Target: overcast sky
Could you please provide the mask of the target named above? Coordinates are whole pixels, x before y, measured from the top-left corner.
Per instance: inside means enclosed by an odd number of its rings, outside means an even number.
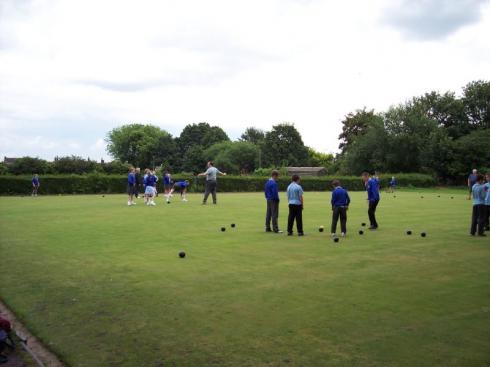
[[[337,152],[342,117],[351,111],[365,107],[382,111],[413,96],[432,90],[461,92],[461,87],[475,79],[490,80],[490,3],[482,0],[351,0],[344,1],[314,0],[251,0],[241,1],[219,0],[156,1],[90,0],[0,0],[0,159],[27,155],[50,159],[57,155],[79,155],[94,159],[107,158],[104,139],[108,131],[123,124],[136,122],[156,124],[177,137],[186,124],[205,121],[223,128],[232,139],[237,139],[247,126],[253,126],[266,130],[281,122],[293,122],[302,135],[305,144],[323,152]]]

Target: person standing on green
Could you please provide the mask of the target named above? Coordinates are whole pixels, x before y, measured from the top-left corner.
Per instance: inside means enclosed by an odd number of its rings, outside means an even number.
[[[287,226],[287,230],[288,236],[293,236],[293,226],[295,219],[298,233],[298,236],[304,236],[303,227],[302,212],[304,207],[303,190],[301,186],[299,185],[300,181],[300,175],[293,174],[291,181],[292,180],[291,184],[287,187],[287,195],[289,207],[289,213]]]
[[[206,176],[206,183],[204,196],[202,205],[206,205],[209,194],[211,193],[213,201],[213,204],[217,204],[216,192],[217,184],[217,175],[225,175],[227,174],[218,170],[214,165],[212,161],[207,162],[207,170],[204,172],[197,175],[200,176]]]
[[[32,183],[32,188],[33,188],[31,196],[38,196],[38,191],[40,186],[40,182],[38,174],[34,174],[34,175],[31,181]]]

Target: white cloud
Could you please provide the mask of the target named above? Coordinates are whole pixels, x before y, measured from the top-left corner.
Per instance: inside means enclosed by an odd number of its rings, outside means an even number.
[[[174,2],[168,1],[63,1],[39,0],[27,1],[3,0],[0,11],[0,155],[38,155],[44,157],[69,154],[107,158],[103,138],[110,129],[128,122],[154,123],[177,136],[186,124],[203,121],[219,125],[235,139],[248,125],[268,129],[274,124],[283,121],[295,122],[306,144],[322,151],[336,151],[341,119],[349,112],[365,106],[379,110],[429,90],[458,90],[467,82],[477,79],[490,79],[490,53],[486,35],[490,33],[490,8],[487,1],[463,0],[467,4],[474,1],[475,6],[455,20],[456,3],[437,0],[412,2],[410,9],[399,0],[396,7],[389,0],[330,2],[314,0],[226,1],[222,0]],[[442,11],[430,28],[420,27],[417,37],[411,35],[421,18],[427,20],[425,9]]]
[[[443,38],[448,36],[463,27],[477,22],[480,18],[480,6],[489,0],[460,0],[456,1],[436,0],[394,0],[387,8],[384,17],[386,23],[401,31],[405,35],[409,38],[414,38],[420,40],[429,40]]]

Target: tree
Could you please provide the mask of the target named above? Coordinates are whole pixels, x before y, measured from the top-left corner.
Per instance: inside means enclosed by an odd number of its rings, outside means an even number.
[[[4,175],[8,173],[8,168],[6,164],[2,162],[0,162],[0,175]]]
[[[263,159],[266,165],[279,167],[284,166],[303,166],[308,164],[308,151],[302,140],[301,136],[294,126],[294,124],[284,123],[273,126],[272,130],[266,133],[264,141],[263,152]]]
[[[45,160],[39,158],[27,157],[28,156],[16,159],[13,163],[8,166],[8,172],[15,175],[24,174],[44,174],[50,172],[50,167],[49,163]]]
[[[129,168],[130,165],[127,163],[123,163],[118,160],[116,160],[109,162],[105,163],[101,163],[99,166],[101,170],[102,171],[107,174],[124,174],[128,172]]]
[[[241,136],[240,140],[246,142],[252,143],[257,145],[261,144],[264,140],[265,139],[265,135],[264,131],[253,127],[247,127],[245,131]]]
[[[484,130],[477,130],[455,141],[453,153],[455,157],[450,166],[449,169],[450,174],[455,177],[466,177],[472,168],[476,168],[480,170],[485,169],[490,169],[490,151],[489,147],[490,137],[490,129],[486,129]]]
[[[80,157],[76,156],[68,156],[66,157],[55,157],[53,164],[53,168],[57,173],[66,174],[79,174],[88,173],[92,172],[96,170],[97,163],[88,159],[86,160]]]
[[[197,124],[191,124],[186,126],[181,133],[177,141],[178,146],[182,154],[184,154],[192,147],[198,145],[205,149],[216,143],[223,141],[228,141],[230,140],[226,133],[220,127],[212,126],[205,122]]]
[[[205,150],[204,157],[208,160],[213,160],[216,165],[227,172],[235,174],[242,173],[249,173],[255,170],[259,152],[259,148],[254,144],[247,142],[221,142],[214,145]]]
[[[487,129],[490,128],[490,82],[480,80],[468,83],[463,89],[463,97],[462,99],[465,111],[472,126],[476,128],[483,128]]]
[[[426,117],[423,110],[418,106],[410,102],[405,104],[390,108],[384,116],[385,129],[388,135],[388,139],[384,148],[387,152],[386,157],[386,170],[393,172],[421,172],[422,164],[423,159],[422,154],[430,136],[438,129],[437,122]]]
[[[455,97],[454,92],[447,92],[441,95],[440,93],[433,91],[422,96],[413,98],[411,104],[415,108],[419,109],[420,111],[425,117],[435,121],[440,128],[444,128],[450,137],[457,138],[469,133],[472,129],[464,110],[464,105],[462,100]]]
[[[327,169],[327,170],[332,166],[334,161],[334,157],[333,154],[325,153],[323,153],[316,151],[312,148],[308,147],[308,153],[309,157],[310,165],[316,167],[323,167]]]
[[[339,148],[343,151],[347,149],[349,145],[353,143],[358,137],[363,135],[367,130],[368,126],[375,120],[381,118],[372,110],[367,112],[365,108],[361,110],[358,110],[354,113],[350,113],[346,116],[342,122],[342,132],[338,137],[340,141]]]
[[[135,166],[146,167],[153,167],[159,165],[164,161],[169,162],[171,168],[175,161],[176,155],[176,148],[175,141],[169,133],[153,125],[132,124],[119,127],[112,130],[108,133],[106,140],[109,154],[122,162],[127,162]]]
[[[340,173],[345,174],[359,175],[363,171],[368,171],[372,172],[376,170],[386,171],[387,165],[387,154],[388,135],[384,129],[383,120],[379,117],[370,121],[369,126],[365,128],[363,134],[351,142],[341,155],[341,162],[338,163]]]
[[[182,169],[186,172],[198,173],[203,171],[205,168],[206,160],[204,157],[204,151],[201,145],[196,145],[189,148],[184,155],[183,160]]]

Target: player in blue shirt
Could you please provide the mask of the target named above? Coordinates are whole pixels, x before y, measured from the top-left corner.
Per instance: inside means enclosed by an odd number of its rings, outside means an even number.
[[[376,209],[380,199],[379,188],[379,181],[375,178],[370,176],[368,172],[362,172],[362,179],[364,182],[368,196],[368,200],[369,204],[368,214],[370,222],[369,230],[377,230],[378,226],[375,215]]]
[[[135,198],[139,198],[139,190],[141,182],[140,171],[141,171],[139,167],[136,167],[135,170],[135,188],[134,192]]]
[[[264,190],[266,200],[267,204],[266,216],[265,229],[266,232],[283,233],[278,226],[279,204],[280,200],[279,195],[277,180],[279,176],[279,172],[277,170],[273,170],[271,174],[271,178],[266,182]],[[271,220],[272,222],[272,230],[271,227]]]
[[[296,174],[292,176],[292,180],[291,184],[287,187],[287,195],[289,207],[289,212],[287,230],[289,236],[293,236],[293,224],[296,219],[296,224],[299,237],[304,235],[303,228],[302,213],[304,205],[303,193],[303,189],[299,184],[300,180],[300,176]]]
[[[395,178],[393,175],[390,181],[389,180],[388,189],[389,187],[388,192],[393,193],[394,193],[397,183]]]
[[[40,186],[40,182],[38,174],[34,174],[34,175],[31,182],[32,182],[32,188],[33,188],[31,196],[38,196],[38,191]]]
[[[468,200],[471,200],[472,196],[472,188],[473,186],[477,181],[478,174],[477,169],[473,169],[471,174],[468,177],[468,181],[469,195]]]
[[[331,202],[332,208],[332,214],[331,235],[334,237],[336,234],[337,223],[340,216],[341,231],[341,235],[343,238],[346,234],[347,213],[348,207],[350,203],[350,198],[346,190],[340,186],[340,181],[335,179],[332,183],[334,189],[332,192]]]
[[[487,173],[486,174],[486,178],[487,182],[485,183],[485,187],[486,195],[485,200],[486,218],[485,229],[486,231],[490,231],[490,172],[489,172]]]
[[[179,190],[180,192],[181,197],[182,201],[186,202],[188,201],[186,197],[187,189],[189,185],[189,180],[184,180],[186,181],[178,181],[174,183],[172,188],[168,195],[166,195],[166,199],[167,203],[170,203],[170,198],[174,196],[172,195],[175,190]]]
[[[154,198],[156,194],[156,184],[158,179],[157,178],[154,171],[150,171],[146,177],[145,200],[146,204],[153,206],[157,204],[154,202]]]
[[[167,171],[166,170],[163,176],[164,195],[168,200],[168,196],[171,196],[172,193],[171,192],[173,188],[173,182],[171,178],[171,174]]]
[[[135,168],[130,168],[130,170],[128,174],[127,183],[128,202],[128,206],[135,205],[137,205],[136,204],[133,199],[135,194],[136,186]]]
[[[478,174],[476,182],[473,186],[472,191],[473,205],[471,226],[470,233],[473,237],[476,233],[480,236],[487,236],[484,232],[485,216],[486,211],[485,200],[486,196],[485,185],[483,184],[484,178],[482,174]]]

